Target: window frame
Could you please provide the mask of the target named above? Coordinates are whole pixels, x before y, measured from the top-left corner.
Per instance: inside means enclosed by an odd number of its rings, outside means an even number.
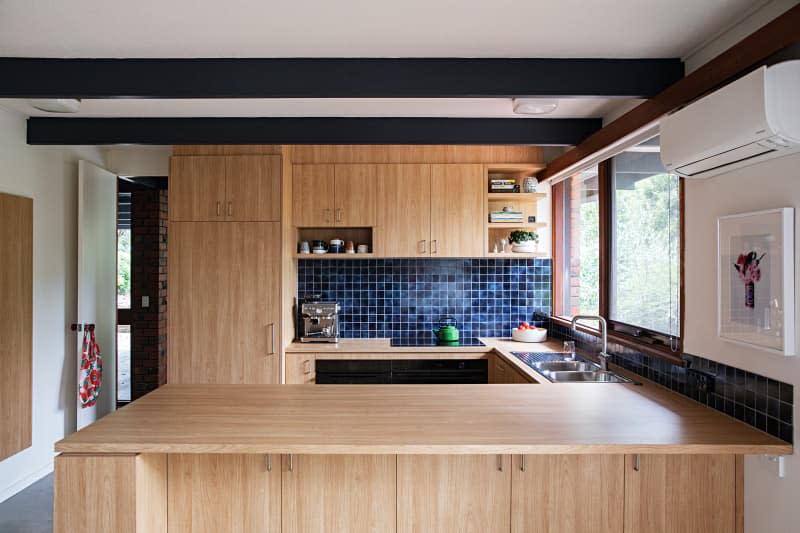
[[[609,340],[652,356],[683,366],[683,344],[685,328],[684,260],[685,254],[685,206],[684,179],[679,177],[678,181],[679,207],[679,330],[674,348],[668,345],[646,342],[655,338],[669,338],[662,333],[652,331],[645,328],[610,319],[610,304],[612,241],[611,237],[613,209],[612,186],[612,157],[598,163],[599,209],[599,247],[600,251],[599,264],[599,304],[600,314],[608,322],[608,336]],[[552,319],[556,324],[571,327],[571,317],[564,311],[564,267],[566,263],[566,252],[563,245],[564,239],[565,194],[566,186],[557,184],[552,187],[553,238],[554,248],[552,286],[553,293],[552,297],[553,307]],[[599,330],[586,325],[577,325],[580,331],[599,337]],[[625,330],[632,328],[642,331],[646,335],[636,336]]]

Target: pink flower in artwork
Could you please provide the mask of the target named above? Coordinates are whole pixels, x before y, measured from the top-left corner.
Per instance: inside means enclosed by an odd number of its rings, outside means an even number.
[[[739,255],[735,264],[733,265],[737,272],[740,280],[744,284],[759,282],[761,278],[761,272],[759,266],[760,262],[766,254],[763,254],[759,257],[755,251],[751,251],[748,253]]]

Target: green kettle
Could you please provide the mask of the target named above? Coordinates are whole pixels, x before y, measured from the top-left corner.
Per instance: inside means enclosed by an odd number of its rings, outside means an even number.
[[[440,342],[454,342],[459,340],[460,333],[457,327],[456,328],[457,322],[454,316],[444,316],[440,321],[439,328],[432,331]]]

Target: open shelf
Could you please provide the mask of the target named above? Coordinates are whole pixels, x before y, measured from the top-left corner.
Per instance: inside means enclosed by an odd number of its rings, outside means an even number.
[[[518,229],[538,229],[546,227],[548,225],[545,223],[537,222],[533,223],[517,222],[512,222],[508,223],[504,222],[495,222],[493,223],[487,223],[487,227],[490,229],[507,229],[511,230]]]
[[[544,252],[528,252],[524,253],[510,252],[488,252],[486,257],[493,258],[543,258],[548,257],[548,254]]]
[[[529,202],[536,202],[547,197],[547,194],[543,193],[488,193],[488,201],[506,201]]]
[[[353,260],[375,258],[377,254],[371,253],[357,253],[353,254],[341,253],[337,253],[315,254],[311,253],[307,254],[297,253],[293,256],[298,259],[319,260],[326,260],[330,259],[335,260]]]

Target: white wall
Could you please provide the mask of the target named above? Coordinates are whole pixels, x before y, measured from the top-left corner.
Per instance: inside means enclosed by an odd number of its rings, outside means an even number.
[[[172,146],[116,146],[105,149],[106,168],[119,176],[167,176],[169,168],[169,158],[172,153]]]
[[[793,155],[748,167],[706,180],[687,180],[685,189],[686,253],[685,260],[685,348],[687,352],[786,382],[794,385],[794,406],[800,401],[800,357],[783,357],[723,341],[716,336],[717,309],[716,278],[716,220],[718,216],[782,207],[795,207],[795,285],[800,296],[800,155]],[[745,533],[783,533],[796,530],[800,521],[800,506],[797,499],[800,494],[800,456],[797,451],[787,461],[787,477],[777,478],[775,467],[756,457],[747,457],[745,464]],[[795,327],[800,333],[800,299],[795,295]],[[795,407],[795,429],[794,442],[798,444],[797,412]]]
[[[26,145],[26,127],[24,118],[0,108],[0,191],[34,198],[33,277],[33,442],[31,447],[5,460],[0,462],[0,502],[52,471],[53,444],[74,429],[76,414],[76,335],[67,329],[76,314],[77,252],[77,160],[83,158],[103,165],[103,157],[99,150],[88,148],[71,149],[31,147]]]

